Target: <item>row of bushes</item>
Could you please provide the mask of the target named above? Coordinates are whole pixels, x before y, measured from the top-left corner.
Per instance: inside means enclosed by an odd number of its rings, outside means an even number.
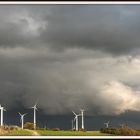
[[[24,125],[25,130],[26,129],[30,129],[33,130],[34,128],[34,124],[31,122],[26,122]],[[47,130],[56,131],[60,131],[62,129],[58,128],[42,128],[38,127],[35,129],[42,130]],[[86,131],[86,130],[81,128],[81,129],[78,130],[80,131]],[[72,130],[75,131],[75,130],[76,129]]]
[[[56,131],[60,131],[62,129],[58,128],[37,128],[40,130],[47,130]],[[86,132],[86,130],[84,129],[80,129],[77,131],[81,131]],[[76,129],[72,129],[74,130],[68,130],[71,131],[76,131]]]
[[[116,135],[127,136],[140,136],[140,132],[134,129],[127,127],[123,127],[125,128],[102,128],[99,130],[103,133],[107,133]]]
[[[15,125],[3,125],[5,126],[1,126],[0,129],[7,130],[17,130],[21,128]]]

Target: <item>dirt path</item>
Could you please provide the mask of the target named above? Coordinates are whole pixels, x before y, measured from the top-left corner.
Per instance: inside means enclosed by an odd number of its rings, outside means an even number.
[[[28,130],[27,128],[27,131],[31,132],[33,136],[39,136],[40,135],[37,131],[33,130]]]
[[[32,135],[37,136],[39,136],[39,133],[37,131],[33,130],[32,131]]]

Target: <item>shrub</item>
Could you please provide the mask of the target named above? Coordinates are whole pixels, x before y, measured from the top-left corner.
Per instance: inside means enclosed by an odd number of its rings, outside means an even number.
[[[15,125],[11,125],[7,127],[9,127],[9,130],[16,130],[21,129],[17,126]]]
[[[86,129],[81,129],[83,128],[79,129],[79,131],[87,132],[86,131]]]
[[[134,129],[126,127],[122,128],[102,128],[99,130],[103,133],[107,133],[116,135],[129,136],[140,136],[140,132]]]
[[[30,122],[26,122],[24,125],[25,130],[26,129],[30,129],[33,130],[34,128],[34,124]]]
[[[60,131],[60,128],[53,128],[50,130],[55,131]]]

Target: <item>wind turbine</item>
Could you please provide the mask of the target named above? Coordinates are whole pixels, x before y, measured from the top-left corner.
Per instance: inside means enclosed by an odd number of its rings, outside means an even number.
[[[24,123],[24,116],[28,113],[23,114],[19,113],[20,117],[21,117],[20,119],[21,125],[22,130],[23,129]]]
[[[74,120],[76,121],[76,130],[78,130],[78,116],[81,116],[81,114],[78,114],[78,115],[73,111],[72,111],[75,116]]]
[[[84,111],[86,110],[82,109],[81,110],[82,122],[82,129],[84,129]]]
[[[3,111],[7,111],[4,109],[5,108],[1,106],[1,103],[0,105],[1,115],[1,126],[3,126]]]
[[[109,122],[110,124],[109,120],[108,122],[104,123],[106,126],[107,129],[109,126]]]
[[[34,109],[34,129],[36,129],[36,114],[37,106],[36,108],[37,104],[37,103],[32,107],[30,107]]]

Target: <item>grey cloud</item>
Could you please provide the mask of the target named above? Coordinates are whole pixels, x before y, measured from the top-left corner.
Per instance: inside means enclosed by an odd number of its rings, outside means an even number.
[[[68,6],[56,5],[52,6],[40,5],[38,6],[8,6],[10,7],[7,11],[3,8],[0,9],[0,16],[2,20],[0,22],[0,84],[0,102],[9,109],[15,107],[20,102],[26,107],[31,106],[37,100],[39,100],[39,105],[46,113],[53,114],[64,114],[80,108],[87,108],[89,114],[96,114],[117,115],[123,113],[128,110],[135,111],[140,111],[139,104],[140,88],[139,84],[140,82],[138,78],[140,74],[139,37],[139,7],[132,6],[108,6],[88,5]],[[131,98],[134,102],[129,102]],[[112,97],[111,100],[107,97]],[[112,106],[112,99],[114,103]]]
[[[0,26],[0,46],[3,47],[16,47],[21,45],[26,47],[27,46],[30,44],[34,44],[31,42],[35,42],[35,45],[38,39],[37,38],[42,28],[45,28],[45,21],[43,21],[42,16],[39,15],[44,12],[43,11],[38,13],[36,12],[35,12],[34,8],[31,7],[33,6],[24,6],[18,5],[20,6],[13,5],[7,6],[9,5],[0,5],[0,19],[1,17]],[[35,9],[38,11],[40,8]]]
[[[14,46],[21,45],[26,47],[33,46],[42,46],[51,47],[57,50],[60,50],[70,48],[82,48],[89,49],[100,50],[104,52],[110,53],[114,55],[127,54],[133,52],[135,55],[139,49],[139,38],[140,34],[139,25],[140,21],[139,20],[139,5],[103,5],[29,5],[23,6],[19,5],[7,6],[1,6],[0,13],[1,20],[0,25],[0,40],[1,46],[16,47]]]
[[[135,9],[134,11],[135,6],[121,8],[121,6],[103,6],[95,5],[97,6],[92,5],[94,6],[82,6],[78,8],[77,7],[79,6],[72,6],[77,8],[77,10],[72,10],[73,9],[68,7],[67,6],[61,10],[56,10],[56,12],[52,12],[52,14],[50,14],[50,18],[48,18],[48,28],[47,30],[43,32],[42,37],[45,41],[50,43],[53,46],[57,48],[58,47],[64,47],[62,48],[71,47],[81,47],[93,49],[98,49],[104,51],[110,52],[111,53],[118,54],[127,53],[131,51],[132,47],[135,48],[139,48],[139,33],[140,35],[139,28],[139,13],[138,9],[132,15],[128,15],[124,14],[125,9],[131,12],[135,11]],[[59,6],[55,8],[60,8]],[[67,10],[66,7],[68,8]]]
[[[47,48],[41,48],[35,49],[27,48],[22,48],[0,49],[1,58],[0,61],[2,68],[0,71],[1,77],[0,88],[1,102],[6,104],[7,108],[14,107],[19,101],[26,107],[31,106],[37,100],[39,100],[39,105],[46,113],[51,114],[61,114],[70,113],[72,109],[77,111],[81,108],[86,108],[88,113],[93,115],[93,114],[116,115],[123,113],[128,110],[136,111],[140,111],[138,99],[140,95],[139,92],[139,88],[131,86],[131,83],[137,83],[138,86],[139,81],[137,78],[140,73],[139,70],[140,69],[139,65],[140,61],[139,57],[124,56],[116,58],[108,55],[104,55],[100,52],[95,52],[90,50],[76,49],[71,49],[66,51],[60,52],[55,52]],[[108,98],[108,97],[112,96],[112,99]],[[130,98],[133,102],[129,102]],[[114,101],[114,104],[112,105],[112,100]],[[94,56],[95,53],[98,57]],[[129,74],[127,73],[129,68]]]

